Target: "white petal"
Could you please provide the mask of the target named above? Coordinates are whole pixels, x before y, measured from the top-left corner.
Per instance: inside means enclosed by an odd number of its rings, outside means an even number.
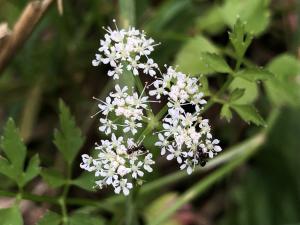
[[[174,156],[173,154],[169,154],[167,157],[167,160],[171,160],[175,157]]]
[[[129,195],[129,189],[125,187],[123,188],[123,192],[125,196]]]

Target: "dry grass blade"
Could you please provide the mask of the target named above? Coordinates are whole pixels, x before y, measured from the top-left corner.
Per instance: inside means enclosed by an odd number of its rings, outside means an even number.
[[[11,33],[1,48],[0,57],[0,74],[4,70],[6,66],[19,49],[21,48],[32,32],[35,27],[42,17],[53,1],[54,0],[44,0],[42,1],[34,1],[29,3],[25,8],[19,19],[16,23]]]
[[[58,11],[60,15],[63,15],[63,0],[57,0],[57,5]]]

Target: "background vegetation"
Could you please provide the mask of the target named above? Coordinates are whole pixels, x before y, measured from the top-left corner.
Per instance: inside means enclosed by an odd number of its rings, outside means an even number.
[[[2,135],[0,153],[0,220],[3,225],[36,224],[42,225],[75,224],[123,224],[129,221],[139,224],[189,225],[193,224],[206,225],[216,224],[223,225],[269,225],[300,224],[300,180],[298,172],[300,168],[300,119],[300,63],[299,58],[300,30],[300,2],[295,0],[136,0],[42,1],[49,3],[36,21],[40,21],[31,32],[31,25],[21,27],[17,48],[7,48],[14,34],[21,14],[30,2],[17,0],[0,0],[0,60],[0,123]],[[146,178],[146,182],[138,193],[134,205],[126,205],[125,197],[113,195],[111,189],[93,190],[93,178],[79,169],[80,155],[92,151],[94,144],[100,138],[97,126],[98,120],[89,118],[96,110],[96,102],[92,101],[92,96],[104,97],[114,84],[106,75],[107,67],[95,68],[90,65],[104,32],[100,27],[110,25],[115,17],[121,26],[134,25],[162,44],[158,47],[153,56],[159,64],[179,65],[179,70],[199,77],[204,85],[203,91],[211,98],[204,116],[210,119],[216,137],[220,137],[224,152],[217,158],[208,163],[206,167],[200,168],[191,176],[177,170],[177,164],[164,161],[159,162],[153,174]],[[151,135],[145,141],[150,148],[155,141]]]

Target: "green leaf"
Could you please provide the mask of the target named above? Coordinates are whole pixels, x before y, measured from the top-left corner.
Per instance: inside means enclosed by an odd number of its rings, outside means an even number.
[[[245,89],[237,88],[238,89],[234,89],[234,90],[230,95],[229,101],[232,102],[233,102],[239,99],[244,95],[245,91]]]
[[[16,172],[16,173],[20,173],[23,171],[25,158],[26,156],[26,152],[27,150],[19,135],[18,131],[12,118],[9,118],[4,129],[4,134],[2,138],[1,139],[1,148],[2,148],[10,163],[12,164],[13,168]]]
[[[62,174],[62,173],[52,168],[48,168],[50,169],[43,169],[41,173],[42,176],[45,181],[52,187],[56,188],[61,186],[65,184],[65,179]]]
[[[23,221],[21,213],[18,207],[16,206],[9,208],[0,209],[0,213],[1,225],[23,225]]]
[[[187,9],[187,8],[190,4],[190,1],[186,0],[171,0],[167,1],[164,1],[157,11],[155,11],[155,14],[152,19],[145,24],[145,29],[151,32],[152,31],[158,31],[163,30],[163,28],[179,14],[183,11]]]
[[[199,35],[189,40],[182,48],[178,53],[176,57],[175,64],[179,66],[179,70],[187,74],[193,74],[191,75],[202,74],[207,74],[213,72],[211,69],[206,67],[200,59],[201,57],[201,53],[206,52],[214,53],[218,53],[217,47],[214,46],[213,43],[203,36]]]
[[[294,56],[287,54],[283,54],[274,58],[267,66],[268,70],[275,74],[275,77],[279,80],[284,80],[295,77],[295,76],[299,75],[300,71],[300,63],[298,59]]]
[[[0,155],[0,173],[1,173],[13,180],[21,187],[25,186],[26,184],[39,174],[40,171],[39,164],[40,163],[38,155],[34,156],[29,162],[25,172],[24,169],[24,164],[27,150],[18,133],[18,130],[15,125],[14,121],[10,118],[7,123],[4,129],[4,134],[1,138],[1,146],[7,158],[1,157]]]
[[[233,104],[232,106],[231,104],[231,108],[233,108],[243,120],[247,122],[251,122],[257,125],[264,125],[266,124],[264,120],[257,111],[254,106],[250,105],[237,105]]]
[[[20,176],[19,171],[15,171],[15,169],[9,162],[9,161],[1,156],[0,157],[0,173],[1,173],[6,176],[15,181],[16,183],[18,180],[17,178]]]
[[[84,139],[79,128],[77,127],[76,126],[75,121],[71,114],[69,109],[64,103],[61,99],[59,105],[60,113],[59,117],[60,121],[60,130],[55,130],[54,137],[54,143],[61,153],[69,165],[71,165],[83,144],[84,140]]]
[[[200,16],[196,21],[196,28],[200,30],[200,31],[204,31],[210,34],[215,34],[219,33],[224,30],[225,30],[226,26],[222,15],[221,8],[219,5],[216,5],[209,8],[202,13],[204,14]]]
[[[209,88],[208,80],[206,76],[204,75],[200,75],[198,79],[201,84],[201,86],[199,88],[200,91],[204,93],[205,96],[207,96],[211,95]]]
[[[232,83],[230,84],[229,88],[232,92],[233,91],[236,89],[244,89],[245,91],[242,97],[241,97],[233,102],[236,104],[248,104],[253,102],[257,99],[259,92],[258,87],[257,89],[257,84],[238,77],[235,77]]]
[[[232,32],[229,32],[229,37],[230,41],[234,48],[236,53],[239,60],[242,59],[245,53],[252,41],[253,37],[253,36],[245,31],[245,27],[243,23],[238,19],[236,22],[236,23]]]
[[[87,172],[83,172],[79,177],[72,181],[72,183],[76,186],[88,191],[93,191],[96,189],[92,188],[95,186],[95,175],[93,173]]]
[[[104,225],[104,220],[102,218],[88,214],[78,213],[74,214],[70,217],[69,225],[93,225],[91,224],[100,225]]]
[[[32,157],[30,161],[24,174],[24,185],[30,181],[38,175],[40,175],[39,174],[41,170],[39,164],[40,166],[40,160],[38,155],[36,153],[36,155]]]
[[[168,206],[174,204],[176,201],[178,197],[178,194],[176,193],[171,192],[160,196],[156,199],[149,205],[147,207],[145,210],[145,217],[148,222],[147,224],[151,222],[154,219],[152,218],[157,218]],[[171,218],[169,219],[162,224],[164,225],[180,225],[181,223],[175,218]]]
[[[254,82],[258,80],[262,80],[263,81],[273,78],[274,76],[272,73],[267,70],[260,68],[251,68],[247,69],[241,70],[236,73],[235,72],[235,76],[242,78],[251,82]]]
[[[256,34],[260,34],[265,31],[268,26],[270,22],[270,11],[268,8],[268,1],[262,0],[226,0],[222,7],[221,12],[224,20],[228,25],[232,27],[236,22],[238,17],[241,21],[241,22],[245,24],[245,31]]]
[[[221,118],[225,118],[228,122],[232,119],[232,113],[230,109],[230,106],[228,104],[224,104],[222,107],[221,112],[220,114]]]
[[[208,71],[212,72],[225,73],[231,73],[232,71],[231,69],[223,58],[223,57],[214,53],[210,53],[206,52],[200,54],[200,65],[206,67]]]
[[[300,104],[300,86],[297,81],[297,77],[300,73],[300,62],[293,56],[286,54],[284,54],[277,57],[270,62],[267,67],[274,75],[274,77],[266,82],[265,81],[265,86],[267,94],[269,98],[274,104],[279,105],[288,104],[296,106]]]
[[[59,225],[61,221],[61,216],[58,214],[51,211],[47,211],[44,215],[43,218],[38,221],[37,225]]]

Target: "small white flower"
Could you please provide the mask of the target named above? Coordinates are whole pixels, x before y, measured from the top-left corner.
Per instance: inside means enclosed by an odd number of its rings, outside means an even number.
[[[147,154],[144,160],[144,168],[148,173],[149,171],[149,173],[153,171],[153,168],[152,170],[151,165],[155,164],[155,163],[152,159],[152,154],[150,153],[148,154]]]
[[[136,164],[134,160],[131,160],[130,164],[131,162],[131,164],[130,168],[132,172],[132,177],[136,179],[139,177],[141,177],[145,174],[144,173],[141,169],[141,168],[143,164],[141,161],[138,161]]]
[[[133,187],[132,183],[129,183],[127,179],[122,179],[119,181],[115,181],[114,185],[113,185],[115,188],[115,193],[119,194],[122,191],[125,196],[129,195],[129,190],[133,188]]]
[[[137,128],[138,128],[142,127],[142,123],[136,123],[136,121],[134,120],[125,120],[124,123],[125,123],[123,131],[126,133],[130,131],[131,131],[131,132],[133,135],[137,133]]]
[[[158,133],[158,138],[160,140],[155,143],[155,146],[157,146],[161,147],[161,155],[165,155],[166,151],[166,148],[169,144],[169,142],[165,136],[164,136],[160,133]]]
[[[109,63],[112,67],[116,67],[117,65],[117,63],[116,63],[120,57],[119,53],[117,52],[115,47],[114,46],[112,47],[108,50],[105,51],[105,57],[102,58],[102,62],[105,64],[108,64]]]
[[[123,65],[121,64],[117,65],[116,66],[114,69],[115,70],[109,70],[108,72],[108,76],[112,76],[114,80],[115,79],[119,79],[119,77],[123,72]]]
[[[185,152],[183,152],[179,149],[175,149],[171,146],[170,145],[168,149],[166,149],[170,152],[169,153],[167,156],[167,160],[173,160],[171,159],[176,158],[178,163],[181,164],[182,162],[182,158],[184,154],[185,156]]]
[[[123,177],[130,172],[130,169],[125,167],[126,166],[120,165],[118,168],[117,173],[122,177]]]
[[[122,88],[117,84],[116,86],[115,84],[115,88],[116,92],[114,94],[113,92],[111,93],[110,94],[111,97],[120,99],[122,98],[126,98],[128,95],[127,90],[128,92],[128,88],[129,87],[125,86]]]
[[[154,59],[148,59],[146,64],[141,63],[140,65],[139,63],[139,67],[144,70],[142,71],[146,74],[150,74],[148,75],[153,76],[156,74],[155,68],[156,70],[158,67],[158,65],[152,60]]]
[[[95,166],[92,165],[93,161],[93,158],[86,154],[83,154],[82,157],[82,163],[80,165],[81,168],[90,172],[95,170]]]
[[[156,96],[156,99],[160,99],[161,98],[161,94],[162,96],[165,92],[166,84],[164,84],[161,80],[157,80],[153,82],[154,89],[149,91],[149,95],[152,96]]]
[[[131,70],[132,71],[134,75],[138,75],[139,74],[138,69],[138,68],[140,57],[138,54],[133,60],[133,58],[129,58],[128,61],[129,61],[129,65],[127,65],[127,70]]]
[[[113,105],[110,97],[107,97],[106,100],[106,102],[102,102],[102,104],[98,104],[98,106],[103,115],[108,115],[108,113],[114,110],[114,105]]]
[[[101,124],[102,122],[102,126],[99,127],[99,129],[101,132],[105,132],[105,134],[110,134],[112,130],[113,128],[113,130],[117,130],[117,125],[113,124],[114,123],[110,120],[106,118],[105,119],[101,118],[100,119]]]
[[[93,60],[92,63],[93,66],[99,66],[101,64],[102,58],[100,54],[95,54],[96,58],[96,59]]]

